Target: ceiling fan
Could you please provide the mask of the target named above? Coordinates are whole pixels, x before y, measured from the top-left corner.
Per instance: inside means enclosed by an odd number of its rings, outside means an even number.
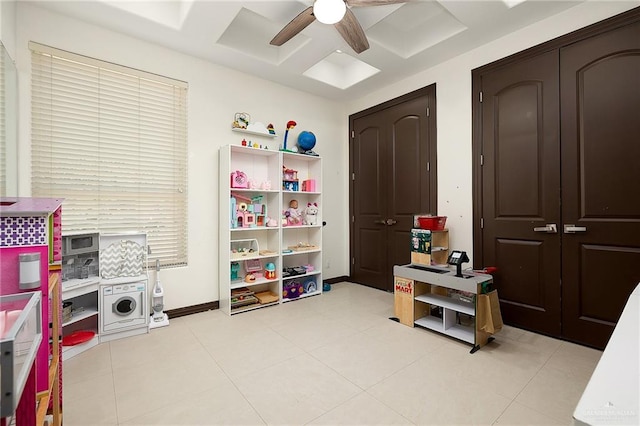
[[[410,0],[315,0],[314,4],[305,9],[285,26],[270,42],[271,45],[280,46],[288,41],[317,19],[319,21],[326,24],[333,24],[340,34],[356,53],[361,53],[369,48],[369,44],[364,32],[360,24],[350,8],[355,7],[377,6],[404,3]]]

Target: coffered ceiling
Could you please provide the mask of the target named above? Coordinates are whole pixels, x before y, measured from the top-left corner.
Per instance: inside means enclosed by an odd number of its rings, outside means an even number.
[[[141,0],[44,1],[19,0],[35,3],[42,7],[234,69],[320,96],[337,100],[357,98],[377,88],[387,85],[495,39],[581,3],[583,1],[497,0],[413,0],[400,4],[351,8],[369,40],[370,48],[357,55],[332,26],[315,21],[280,47],[269,45],[270,40],[292,19],[312,4],[314,0],[261,1],[164,0],[148,1]]]

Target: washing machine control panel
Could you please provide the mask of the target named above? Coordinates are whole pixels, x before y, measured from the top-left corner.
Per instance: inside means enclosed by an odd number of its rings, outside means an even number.
[[[103,290],[103,295],[113,295],[125,293],[134,292],[145,291],[145,283],[129,283],[127,284],[123,284],[108,286],[104,286],[102,292]]]

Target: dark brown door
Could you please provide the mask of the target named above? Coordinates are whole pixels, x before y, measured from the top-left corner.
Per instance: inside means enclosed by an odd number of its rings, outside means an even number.
[[[536,330],[557,337],[561,332],[560,235],[557,231],[560,221],[560,150],[559,143],[558,52],[549,52],[482,76],[482,117],[483,163],[482,170],[483,266],[498,266],[495,282],[500,297],[503,318],[509,324]]]
[[[474,107],[475,120],[474,149],[480,159],[475,167],[476,185],[474,266],[498,266],[495,278],[506,323],[595,347],[604,348],[631,292],[640,281],[640,199],[637,184],[640,180],[640,18],[636,11],[622,17],[582,30],[474,72],[474,93],[483,95],[482,103]]]
[[[630,293],[640,281],[640,142],[640,22],[571,45],[560,50],[560,69],[562,140],[562,221],[564,226],[574,225],[577,229],[563,233],[562,314],[563,334],[567,339],[602,348],[608,340]]]
[[[351,144],[350,149],[352,182],[350,191],[351,217],[351,280],[387,291],[393,291],[393,265],[410,263],[410,231],[412,227],[414,214],[426,212],[436,213],[435,114],[435,85],[423,89],[354,115],[350,117]]]

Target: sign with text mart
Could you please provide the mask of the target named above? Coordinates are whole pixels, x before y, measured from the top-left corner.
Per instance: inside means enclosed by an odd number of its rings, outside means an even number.
[[[414,297],[415,285],[414,280],[396,276],[394,279],[394,314],[402,324],[413,327],[414,321]]]

